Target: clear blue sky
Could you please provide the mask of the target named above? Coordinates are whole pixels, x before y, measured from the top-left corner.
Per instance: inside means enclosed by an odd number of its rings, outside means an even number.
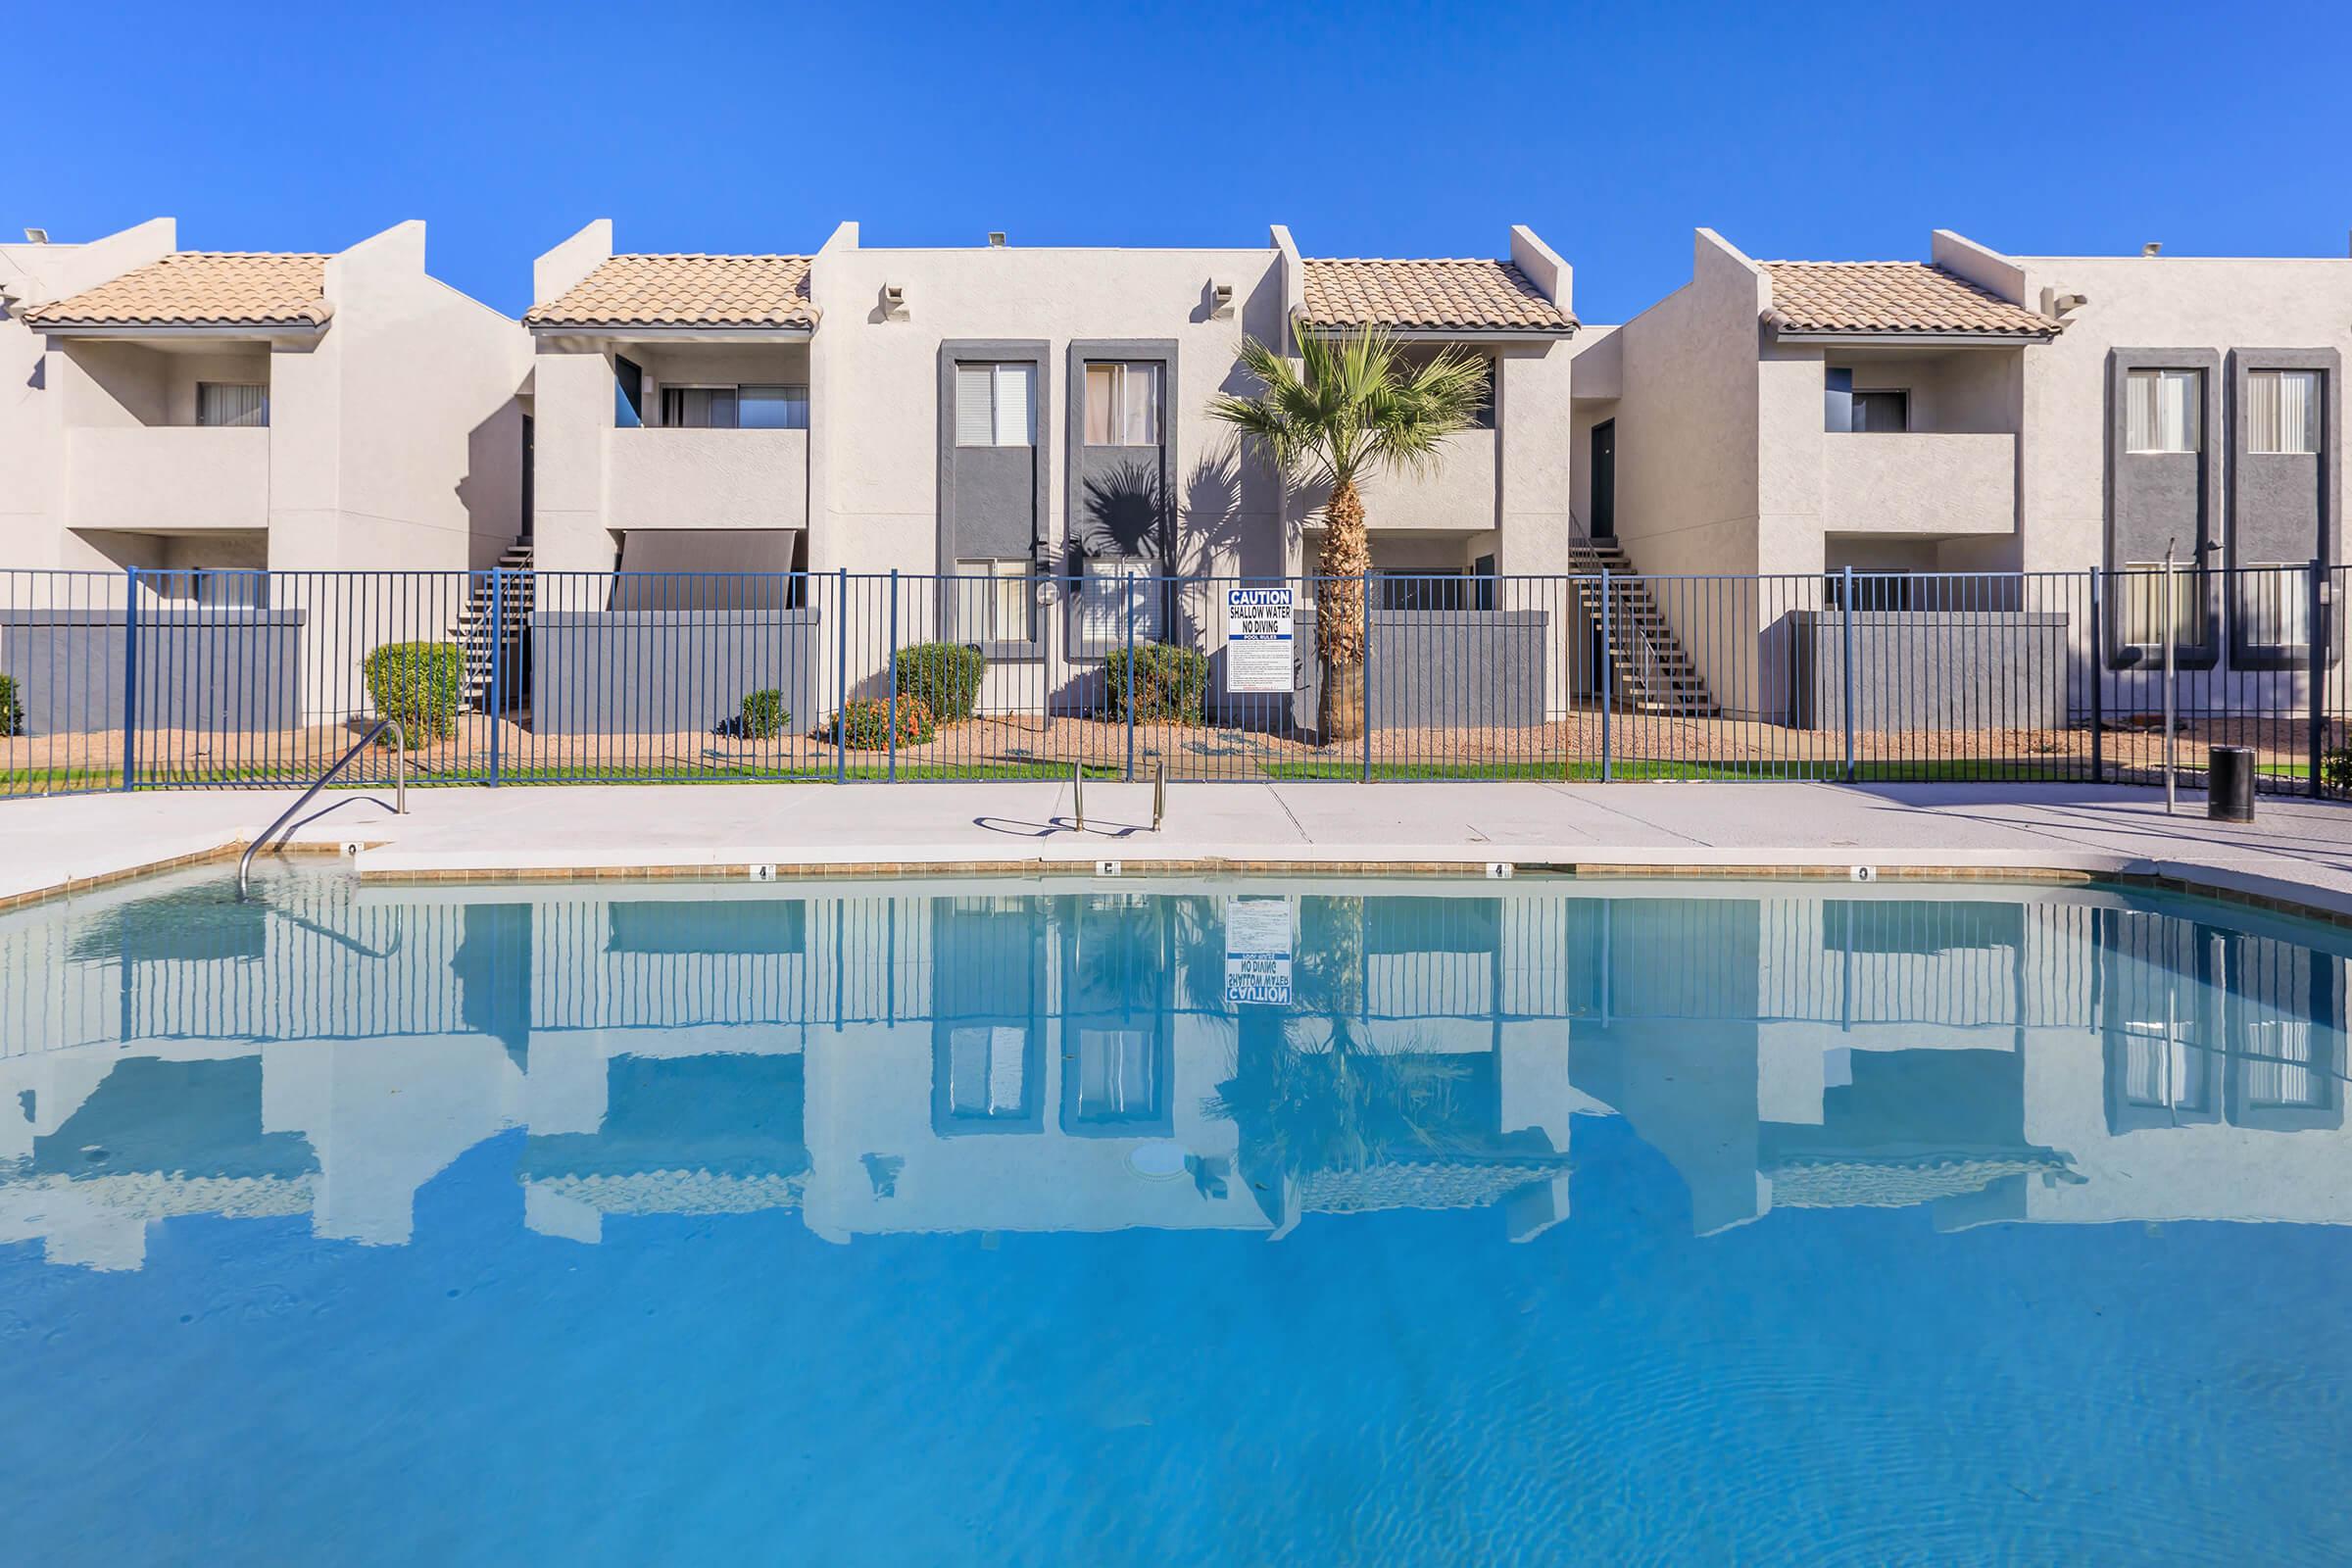
[[[2128,252],[2154,238],[2174,252],[2342,256],[2352,216],[2352,5],[1690,5],[1237,6],[1209,3],[1004,8],[899,3],[743,6],[414,4],[368,17],[344,6],[205,6],[176,1],[91,8],[53,28],[15,28],[0,233],[36,223],[72,240],[168,213],[188,248],[334,250],[402,218],[428,219],[434,271],[511,313],[528,304],[530,259],[591,218],[612,216],[622,250],[810,250],[845,217],[861,220],[868,243],[973,243],[1000,227],[1017,243],[1259,244],[1269,221],[1288,221],[1309,255],[1498,255],[1509,221],[1529,221],[1575,266],[1580,315],[1618,320],[1688,278],[1690,227],[1707,223],[1757,257],[1920,258],[1938,224],[2019,252]]]

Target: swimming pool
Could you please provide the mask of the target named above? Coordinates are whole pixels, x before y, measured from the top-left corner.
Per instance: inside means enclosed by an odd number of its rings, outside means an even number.
[[[512,1563],[2340,1562],[2352,1532],[2352,1137],[2344,1123],[2347,934],[2222,906],[2118,891],[1750,884],[1081,882],[416,889],[280,876],[250,906],[209,871],[0,916],[0,1513],[14,1561]]]

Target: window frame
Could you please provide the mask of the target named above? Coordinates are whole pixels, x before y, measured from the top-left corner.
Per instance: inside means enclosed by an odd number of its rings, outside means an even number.
[[[967,450],[1025,449],[1034,451],[1039,443],[1039,367],[1035,361],[1016,359],[958,359],[954,362],[954,373],[951,380],[956,401],[951,425],[955,447]],[[989,370],[990,419],[992,439],[985,443],[963,440],[963,370],[983,368]],[[1028,407],[1025,440],[1005,441],[1003,389],[1006,371],[1017,368],[1024,372]]]
[[[768,382],[657,381],[656,411],[660,421],[647,427],[661,429],[696,429],[743,431],[808,430],[810,407],[808,384],[785,381]],[[668,417],[673,394],[681,395],[692,392],[728,393],[734,423],[696,425],[671,422]],[[742,407],[746,389],[778,392],[789,409],[796,401],[801,413],[801,423],[776,425],[745,425],[742,421]],[[799,392],[797,401],[790,395]]]
[[[2248,456],[2280,456],[2319,457],[2325,450],[2327,373],[2318,368],[2260,365],[2245,367],[2241,404],[2244,451]],[[2282,381],[2289,376],[2309,382],[2302,430],[2298,433],[2306,445],[2257,445],[2257,432],[2251,415],[2255,382],[2267,379]],[[2278,434],[2284,440],[2284,424],[2281,418]]]
[[[1166,443],[1166,366],[1158,360],[1091,358],[1082,362],[1081,393],[1085,405],[1081,432],[1084,445],[1090,448],[1135,450],[1160,448]],[[1108,371],[1112,382],[1111,406],[1103,411],[1105,433],[1114,436],[1123,433],[1127,423],[1129,383],[1138,371],[1147,372],[1151,386],[1147,424],[1150,438],[1138,442],[1116,439],[1095,440],[1092,423],[1097,410],[1094,381],[1097,370]]]
[[[270,428],[270,383],[266,380],[258,382],[214,380],[198,380],[195,385],[194,423],[201,428]],[[223,421],[207,421],[204,416],[207,392],[232,388],[258,391],[257,408],[258,418]]]
[[[942,619],[956,642],[980,648],[991,660],[1037,658],[1042,631],[1042,608],[1036,602],[1037,573],[1033,563],[1024,557],[961,558],[951,564],[951,580],[943,584],[943,591],[951,597]],[[977,598],[978,604],[989,607],[992,621],[995,584],[1017,579],[1021,581],[1026,634],[1016,639],[967,636],[964,621],[966,604]],[[985,577],[990,580],[986,587],[972,579]]]
[[[2123,449],[2125,456],[2201,456],[2207,437],[2204,403],[2209,392],[2204,377],[2209,373],[2203,367],[2134,366],[2126,368],[2123,373],[2126,401],[2123,423]],[[2151,387],[2150,423],[2158,428],[2156,439],[2162,440],[2162,403],[2159,394],[2167,379],[2184,379],[2190,391],[2181,403],[2187,418],[2186,446],[2138,445],[2132,411],[2132,389],[2144,381]]]

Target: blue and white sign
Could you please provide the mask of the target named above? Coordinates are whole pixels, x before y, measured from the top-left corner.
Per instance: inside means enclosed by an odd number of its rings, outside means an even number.
[[[1296,690],[1295,640],[1295,588],[1285,587],[1232,587],[1227,589],[1227,688],[1230,693],[1290,693]]]
[[[1294,919],[1292,903],[1286,898],[1232,896],[1225,901],[1225,997],[1227,1004],[1288,1006],[1293,999]]]

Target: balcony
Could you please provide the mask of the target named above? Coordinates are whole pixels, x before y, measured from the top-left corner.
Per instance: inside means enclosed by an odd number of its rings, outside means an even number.
[[[80,426],[68,431],[67,515],[74,528],[135,531],[263,530],[269,526],[270,430],[265,427],[128,426]]]
[[[2010,534],[2015,532],[2015,437],[2006,433],[1831,433],[1825,436],[1823,527],[1832,532],[1890,534]]]
[[[808,431],[796,429],[626,428],[606,432],[607,526],[623,529],[797,529],[806,526],[808,508]]]
[[[1368,526],[1376,531],[1391,530],[1476,532],[1497,527],[1497,431],[1467,429],[1446,441],[1432,471],[1421,474],[1403,471],[1379,474],[1365,484]]]

